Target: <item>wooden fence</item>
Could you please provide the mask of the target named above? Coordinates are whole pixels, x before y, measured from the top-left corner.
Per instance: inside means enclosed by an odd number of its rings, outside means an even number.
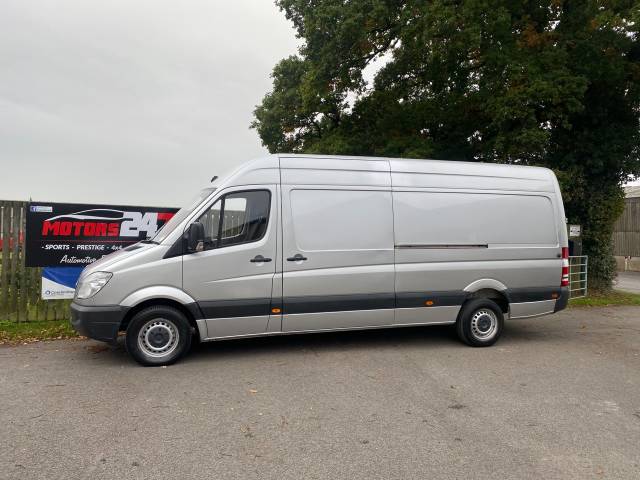
[[[0,321],[27,322],[25,321],[63,319],[68,317],[69,300],[56,300],[42,301],[41,296],[41,268],[25,268],[24,257],[24,245],[27,202],[19,201],[0,201]]]
[[[625,198],[625,207],[623,213],[614,225],[614,232],[613,236],[614,246],[614,255],[619,256],[623,256],[640,257],[640,197]]]

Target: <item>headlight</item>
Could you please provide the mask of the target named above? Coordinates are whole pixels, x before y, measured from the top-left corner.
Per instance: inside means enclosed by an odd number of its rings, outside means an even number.
[[[98,293],[109,281],[113,274],[108,272],[94,272],[81,279],[76,287],[76,298],[81,299],[86,299],[91,297]]]

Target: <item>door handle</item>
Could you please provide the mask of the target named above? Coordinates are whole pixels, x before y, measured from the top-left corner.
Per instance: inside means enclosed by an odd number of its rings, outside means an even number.
[[[307,257],[305,257],[302,255],[298,253],[292,257],[288,257],[287,260],[288,261],[306,261],[307,259]]]
[[[267,258],[262,256],[263,255],[258,255],[256,256],[249,261],[253,263],[271,262],[272,260],[271,258]]]

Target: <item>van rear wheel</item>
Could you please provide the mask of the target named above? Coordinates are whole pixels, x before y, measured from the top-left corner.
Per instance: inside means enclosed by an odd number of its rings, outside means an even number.
[[[465,303],[462,308],[458,317],[456,325],[457,334],[461,341],[471,346],[478,347],[484,347],[493,345],[498,339],[502,333],[504,325],[504,317],[500,307],[491,299],[473,299]]]
[[[128,352],[137,362],[145,366],[162,366],[172,364],[182,356],[190,349],[192,336],[191,328],[183,313],[172,307],[158,305],[141,310],[133,317],[127,328],[125,344]]]

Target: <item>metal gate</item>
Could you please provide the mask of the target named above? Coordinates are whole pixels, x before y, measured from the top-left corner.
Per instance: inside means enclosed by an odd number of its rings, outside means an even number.
[[[570,298],[578,298],[587,296],[588,260],[588,256],[569,256],[569,282]]]

